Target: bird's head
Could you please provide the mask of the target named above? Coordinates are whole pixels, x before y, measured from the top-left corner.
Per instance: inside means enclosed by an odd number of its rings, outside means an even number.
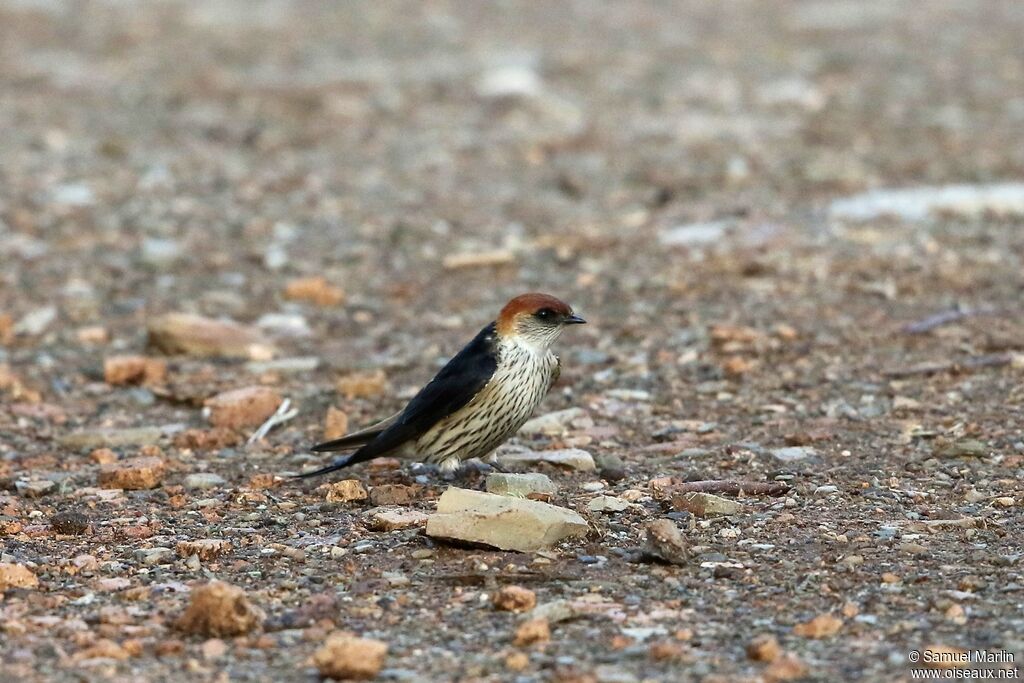
[[[543,293],[529,293],[515,297],[504,306],[497,320],[497,330],[500,337],[518,340],[527,345],[546,351],[559,336],[566,326],[586,323],[584,319],[574,314],[570,306],[557,298]]]

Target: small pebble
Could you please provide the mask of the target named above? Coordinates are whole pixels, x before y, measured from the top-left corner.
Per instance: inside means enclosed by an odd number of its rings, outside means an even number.
[[[205,490],[215,488],[225,484],[226,480],[219,475],[212,473],[194,473],[185,477],[183,484],[186,489],[193,490]]]
[[[50,527],[57,533],[71,535],[81,534],[88,530],[90,523],[88,517],[82,513],[69,510],[56,513],[50,520]]]

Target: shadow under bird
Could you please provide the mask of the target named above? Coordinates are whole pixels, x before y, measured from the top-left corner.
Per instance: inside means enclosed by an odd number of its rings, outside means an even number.
[[[515,297],[504,306],[496,320],[485,327],[397,414],[361,431],[312,447],[315,452],[355,451],[322,468],[298,476],[311,478],[379,457],[398,457],[437,465],[444,474],[454,471],[467,459],[485,457],[515,433],[529,418],[559,376],[560,361],[550,348],[567,326],[586,323],[566,303],[548,294],[530,293]]]

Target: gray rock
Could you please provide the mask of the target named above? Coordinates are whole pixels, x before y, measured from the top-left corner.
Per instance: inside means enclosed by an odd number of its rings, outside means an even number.
[[[505,550],[530,552],[546,548],[568,537],[585,535],[589,529],[587,522],[574,511],[541,502],[450,487],[439,499],[437,513],[428,518],[426,530],[428,536],[483,544]]]
[[[967,438],[940,445],[934,451],[936,455],[947,457],[985,457],[990,451],[989,447],[983,442],[979,440],[970,438]]]
[[[574,352],[574,362],[583,365],[593,365],[602,364],[608,362],[611,358],[610,354],[599,350],[591,349],[579,349]]]
[[[606,453],[595,456],[596,465],[602,478],[608,481],[614,482],[625,478],[626,474],[624,462],[618,455],[611,453]]]
[[[514,474],[510,473],[492,473],[487,476],[486,485],[487,492],[500,495],[524,498],[531,494],[555,494],[559,488],[547,475],[540,473]]]
[[[134,402],[141,406],[147,407],[153,405],[156,401],[156,397],[153,392],[143,387],[133,387],[126,390],[126,395]]]
[[[666,519],[660,519],[650,522],[646,527],[647,544],[645,550],[648,554],[667,562],[675,564],[683,564],[688,560],[690,552],[687,543],[678,528],[672,520]]]
[[[813,83],[803,78],[797,77],[785,77],[769,81],[759,86],[756,91],[756,97],[762,105],[770,107],[785,106],[796,107],[810,111],[819,111],[827,104],[827,95]]]
[[[1013,215],[1017,216],[1024,215],[1024,183],[1004,183],[984,185],[950,185],[946,186],[874,190],[847,198],[834,200],[829,208],[830,218],[851,221],[869,221],[885,216],[891,216],[907,221],[922,221],[936,215],[951,214],[963,217],[977,217],[989,213],[1006,216]]]
[[[483,99],[524,99],[536,97],[542,92],[542,81],[539,74],[532,66],[524,64],[508,64],[494,67],[484,72],[480,77],[476,85],[477,94]]]
[[[674,509],[688,511],[697,516],[730,515],[736,514],[742,511],[744,507],[741,503],[708,493],[700,492],[686,492],[673,497],[672,504]]]
[[[625,510],[630,507],[630,503],[614,496],[597,496],[588,502],[587,509],[593,512],[619,512]]]
[[[18,494],[25,498],[36,498],[44,496],[52,492],[58,485],[53,481],[42,479],[27,480],[29,481],[21,480],[16,482],[15,487]]]
[[[366,516],[370,528],[377,531],[392,531],[415,527],[422,527],[428,519],[428,515],[417,510],[407,509],[386,509],[376,508],[368,512]]]
[[[978,503],[984,501],[990,497],[980,492],[973,488],[971,488],[964,493],[964,500],[969,503]]]
[[[264,254],[264,265],[271,270],[278,270],[284,267],[289,261],[288,252],[284,246],[276,244],[269,245]]]
[[[799,446],[797,447],[788,447],[771,450],[771,453],[773,457],[782,462],[790,462],[802,460],[816,455],[816,450],[810,447]]]
[[[544,462],[580,471],[592,471],[596,469],[596,465],[592,455],[588,452],[581,449],[571,448],[545,451],[522,450],[499,455],[499,461],[503,466],[516,465],[533,465]]]
[[[528,613],[527,618],[531,620],[536,619],[543,619],[553,624],[559,622],[570,620],[581,616],[581,612],[577,604],[565,599],[559,599],[538,605]]]
[[[184,252],[180,244],[173,239],[153,238],[145,238],[141,246],[141,260],[146,264],[158,268],[170,266],[182,258]]]
[[[138,184],[139,189],[147,191],[151,191],[157,189],[168,189],[173,187],[174,183],[174,177],[166,165],[158,164],[148,168],[140,178]]]
[[[608,398],[612,398],[620,401],[633,403],[644,402],[649,402],[652,398],[650,392],[642,390],[630,389],[612,389],[604,392],[604,396]]]
[[[162,547],[156,547],[152,548],[140,549],[134,552],[135,558],[142,564],[150,566],[160,564],[169,561],[173,556],[173,552],[170,548]]]
[[[147,327],[150,344],[168,354],[184,354],[197,357],[242,358],[250,360],[270,360],[277,351],[257,329],[228,320],[217,320],[184,312],[175,312],[161,315],[149,321]]]
[[[67,183],[52,188],[51,193],[51,198],[54,203],[72,207],[89,206],[94,204],[96,200],[95,194],[90,186],[84,183]]]
[[[595,676],[597,683],[638,683],[639,680],[636,675],[624,669],[614,665],[607,664],[603,664],[596,667],[595,672]]]
[[[712,221],[678,226],[663,232],[659,235],[659,242],[664,246],[694,246],[712,244],[719,242],[724,238],[730,223],[726,221]]]
[[[32,336],[41,335],[57,318],[58,312],[55,306],[51,305],[32,310],[20,319],[15,325],[13,329],[15,334]]]
[[[642,642],[656,636],[662,636],[667,635],[668,631],[664,626],[650,626],[648,627],[623,627],[620,629],[623,634],[637,641]]]
[[[299,314],[289,313],[267,313],[260,317],[256,324],[258,328],[277,336],[299,338],[311,336],[313,333],[305,317]]]
[[[227,481],[222,477],[213,473],[196,473],[185,476],[183,483],[186,489],[193,490],[203,490],[215,488],[224,485]]]

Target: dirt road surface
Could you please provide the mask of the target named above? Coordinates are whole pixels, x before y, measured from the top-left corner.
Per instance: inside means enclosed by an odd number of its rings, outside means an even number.
[[[322,3],[294,1],[150,2],[14,0],[0,4],[0,673],[2,681],[316,681],[317,653],[335,630],[386,643],[387,655],[374,666],[374,645],[356,641],[353,652],[383,681],[909,681],[911,653],[1001,652],[1024,657],[1024,386],[1024,4],[1017,2],[478,2]],[[427,537],[416,514],[405,529],[382,531],[379,512],[431,513],[446,487],[484,488],[479,471],[454,482],[389,460],[342,475],[359,480],[370,496],[282,478],[322,462],[309,445],[392,413],[515,294],[539,289],[565,298],[590,322],[562,338],[563,375],[540,412],[578,408],[548,430],[522,434],[502,452],[582,448],[598,462],[593,472],[537,465],[559,487],[548,502],[581,513],[591,531],[534,554],[458,545]],[[196,588],[215,578],[244,590],[238,635],[179,622]],[[732,514],[698,516],[679,499],[680,483],[702,479],[788,484],[783,495],[741,495]],[[169,312],[237,322],[214,330],[211,349],[148,334]],[[689,548],[671,565],[644,553],[646,524],[668,517]],[[533,591],[541,612],[499,611],[492,597],[510,585]],[[245,440],[285,397],[298,413],[249,446]],[[254,388],[205,405],[216,393]]]

